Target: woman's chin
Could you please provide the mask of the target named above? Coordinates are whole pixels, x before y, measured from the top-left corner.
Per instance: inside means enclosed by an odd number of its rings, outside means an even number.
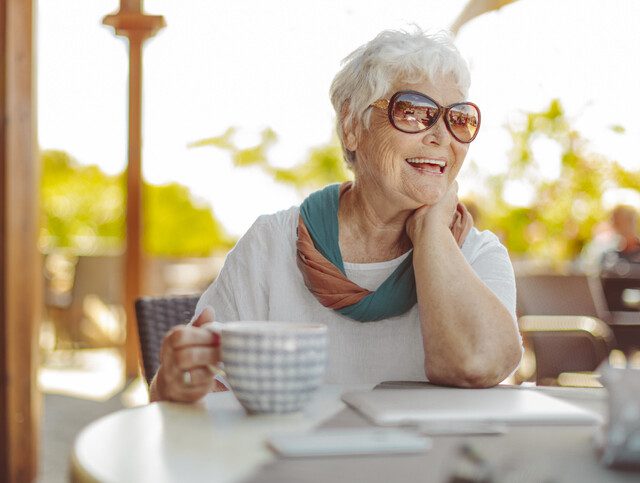
[[[446,193],[446,190],[435,189],[431,189],[427,192],[424,192],[412,197],[415,201],[415,209],[424,206],[432,206],[436,204],[443,198]]]
[[[445,195],[449,187],[449,182],[443,177],[441,178],[431,177],[419,177],[404,181],[404,191],[408,197],[415,201],[419,206],[430,205],[434,205],[440,201]]]

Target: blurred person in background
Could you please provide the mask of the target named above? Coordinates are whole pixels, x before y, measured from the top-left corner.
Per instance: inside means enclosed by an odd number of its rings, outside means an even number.
[[[624,205],[618,205],[613,210],[611,216],[611,224],[615,233],[615,246],[611,249],[604,253],[601,264],[604,271],[616,273],[621,276],[630,275],[632,272],[637,273],[640,269],[640,239],[638,229],[638,213],[633,207]]]
[[[378,383],[385,380],[428,380],[437,384],[466,387],[486,387],[496,385],[514,371],[522,356],[522,344],[515,317],[515,279],[507,251],[492,232],[476,230],[466,208],[458,202],[456,178],[480,126],[480,109],[466,99],[471,79],[468,67],[446,33],[430,35],[421,32],[385,31],[347,57],[329,89],[345,160],[354,174],[354,181],[327,187],[310,195],[301,205],[259,218],[228,255],[220,275],[202,295],[192,324],[175,328],[163,340],[160,367],[151,386],[151,399],[191,402],[220,387],[209,368],[220,360],[217,340],[203,325],[215,319],[221,322],[240,320],[318,322],[328,326],[329,348],[326,383]],[[292,99],[303,117],[315,115],[304,108],[304,99]]]
[[[616,205],[610,214],[609,219],[596,227],[596,233],[592,240],[583,248],[580,258],[580,266],[586,273],[599,274],[602,270],[615,271],[616,264],[640,263],[640,238],[638,228],[638,211],[629,205]]]

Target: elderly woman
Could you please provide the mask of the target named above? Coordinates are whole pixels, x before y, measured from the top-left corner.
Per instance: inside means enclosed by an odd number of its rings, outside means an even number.
[[[499,383],[515,369],[521,357],[521,341],[515,318],[515,287],[513,270],[506,250],[492,232],[475,230],[468,212],[458,203],[456,178],[481,124],[479,107],[466,100],[470,79],[468,68],[447,35],[386,31],[348,56],[331,86],[331,99],[337,115],[337,129],[347,163],[354,173],[354,182],[330,186],[309,196],[300,206],[259,218],[229,254],[218,278],[202,295],[194,324],[173,329],[163,340],[160,368],[151,387],[152,400],[194,401],[221,387],[207,367],[220,359],[214,336],[200,325],[212,320],[309,321],[326,323],[329,333],[329,359],[326,380],[333,383],[373,383],[385,380],[428,380],[437,384],[466,387],[487,387]]]

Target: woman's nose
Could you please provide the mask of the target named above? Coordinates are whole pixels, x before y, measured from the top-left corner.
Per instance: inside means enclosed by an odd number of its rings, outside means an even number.
[[[451,143],[451,136],[445,124],[444,118],[441,116],[436,123],[436,124],[426,131],[423,140],[423,144],[428,144],[447,145]]]

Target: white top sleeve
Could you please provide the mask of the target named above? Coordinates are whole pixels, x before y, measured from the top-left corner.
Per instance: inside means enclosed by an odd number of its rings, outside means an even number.
[[[477,275],[484,283],[497,297],[509,311],[514,319],[516,319],[516,288],[514,272],[507,250],[500,242],[496,235],[487,230],[480,232],[474,228],[470,232],[462,248],[463,254]]]
[[[244,236],[240,238],[236,245],[228,254],[222,269],[218,276],[201,297],[197,305],[195,314],[199,314],[207,304],[214,309],[216,321],[223,322],[245,320],[267,320],[267,278],[264,273],[268,268],[268,263],[264,263],[268,258],[267,247],[264,242],[266,217],[261,215],[254,223]]]

